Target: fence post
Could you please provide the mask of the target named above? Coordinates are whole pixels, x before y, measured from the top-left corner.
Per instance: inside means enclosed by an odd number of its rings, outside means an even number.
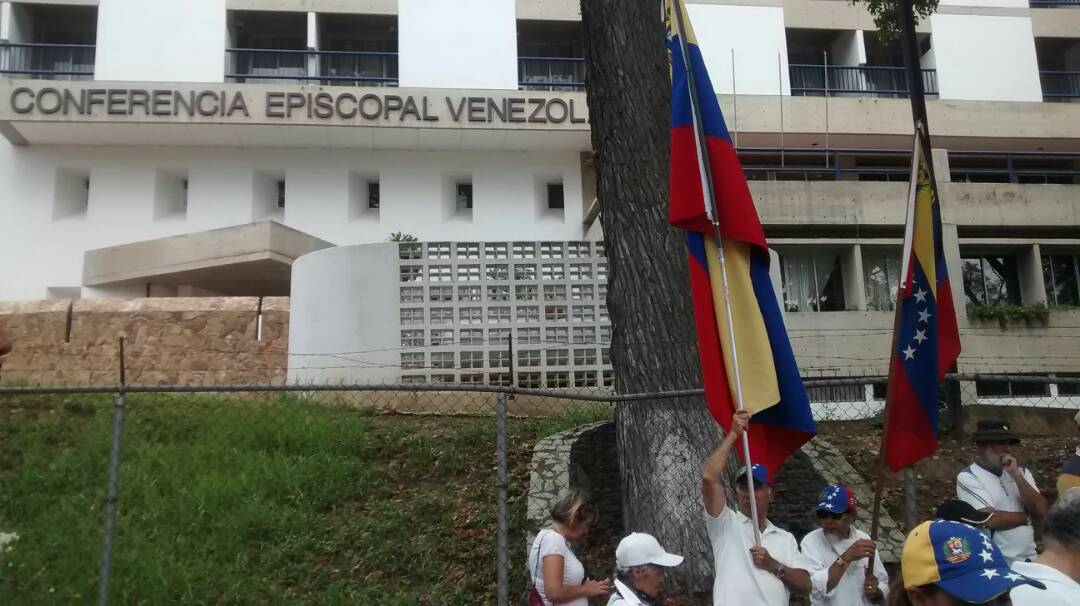
[[[120,388],[114,399],[114,408],[111,443],[104,517],[104,533],[101,564],[99,575],[99,606],[106,606],[108,602],[109,583],[111,571],[113,544],[115,532],[118,502],[118,487],[125,394],[124,387],[126,383],[124,356],[124,344],[122,336],[119,342]]]
[[[497,606],[508,606],[509,600],[508,526],[508,400],[506,392],[498,392],[496,401],[497,459],[497,579]]]

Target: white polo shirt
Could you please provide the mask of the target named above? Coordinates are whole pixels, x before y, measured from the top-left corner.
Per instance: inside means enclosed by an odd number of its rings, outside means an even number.
[[[957,498],[968,503],[977,509],[992,508],[996,510],[1011,512],[1025,512],[1019,489],[1012,477],[1003,471],[998,475],[977,464],[972,464],[962,470],[957,477]],[[998,546],[1009,565],[1014,561],[1029,561],[1034,559],[1036,554],[1033,528],[1030,521],[1012,529],[989,531],[992,541]],[[1033,487],[1038,490],[1031,472],[1026,468],[1022,468],[1022,477]]]
[[[1054,568],[1039,563],[1018,562],[1011,567],[1016,572],[1043,582],[1046,587],[1045,591],[1028,585],[1023,585],[1013,588],[1010,594],[1014,606],[1075,606],[1080,604],[1080,584],[1068,576]]]
[[[713,587],[713,606],[787,606],[790,598],[788,587],[773,574],[754,565],[749,551],[755,544],[753,524],[750,518],[726,506],[718,516],[704,515],[714,558],[715,575]],[[795,536],[767,521],[767,526],[762,535],[762,545],[775,560],[788,567],[804,569]]]
[[[849,537],[842,539],[827,534],[819,528],[805,535],[801,543],[801,552],[810,573],[812,589],[810,597],[812,606],[865,606],[873,603],[864,595],[863,587],[868,563],[867,557],[860,559],[848,565],[836,586],[830,592],[827,588],[829,569],[844,552],[858,540],[871,538],[865,532],[852,528]],[[874,573],[884,597],[888,597],[889,582],[887,573],[879,557],[875,557]]]

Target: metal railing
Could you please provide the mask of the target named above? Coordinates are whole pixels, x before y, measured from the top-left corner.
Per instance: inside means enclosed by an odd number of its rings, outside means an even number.
[[[519,88],[525,90],[546,90],[551,91],[584,90],[585,84],[585,58],[547,57],[519,57],[518,63],[519,71]]]
[[[1080,71],[1040,71],[1040,77],[1043,94],[1044,99],[1080,99]]]
[[[398,86],[398,52],[357,51],[329,51],[243,48],[228,48],[226,52],[228,68],[225,79],[230,82],[248,83],[290,81],[307,83],[346,84],[384,86]]]
[[[1001,152],[979,151],[949,151],[951,179],[955,182],[982,182],[1072,184],[1080,180],[1080,152]],[[1058,167],[1040,166],[1031,166],[1037,162],[1054,164]]]
[[[96,46],[91,44],[60,44],[0,42],[0,74],[4,74],[41,79],[71,80],[82,79],[92,79],[94,74]]]
[[[859,66],[792,64],[788,67],[790,71],[791,91],[793,95],[819,95],[852,94],[893,97],[906,97],[910,91],[906,68],[900,67]],[[921,69],[924,91],[929,95],[938,95],[936,69]]]

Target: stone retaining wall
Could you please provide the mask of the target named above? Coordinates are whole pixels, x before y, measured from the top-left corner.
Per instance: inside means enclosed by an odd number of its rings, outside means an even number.
[[[2,359],[0,381],[40,384],[95,385],[116,384],[119,373],[119,339],[125,339],[125,364],[128,384],[216,384],[284,382],[286,374],[288,339],[289,301],[288,297],[268,297],[261,300],[256,297],[202,297],[196,298],[95,299],[0,302],[0,327],[13,341],[13,351]]]

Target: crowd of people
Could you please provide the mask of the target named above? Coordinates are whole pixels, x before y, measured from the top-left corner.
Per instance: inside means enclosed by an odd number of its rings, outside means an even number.
[[[808,596],[812,606],[955,606],[974,604],[1030,606],[1080,606],[1080,449],[1064,463],[1057,481],[1059,496],[1051,508],[1031,475],[1011,449],[1021,442],[1004,421],[980,420],[972,437],[977,453],[975,461],[958,473],[955,498],[938,505],[934,519],[921,523],[908,534],[902,548],[899,576],[891,581],[872,538],[854,525],[859,504],[850,488],[840,484],[825,485],[814,507],[820,526],[798,542],[791,533],[773,524],[767,516],[775,494],[769,470],[758,463],[742,469],[733,483],[737,510],[729,506],[723,474],[732,450],[750,421],[747,413],[736,413],[731,430],[703,466],[702,488],[703,514],[714,561],[713,602],[715,606],[787,606],[793,594]],[[680,565],[684,557],[667,552],[653,536],[635,531],[621,540],[616,550],[616,572],[613,579],[591,580],[571,547],[585,534],[595,517],[584,493],[576,488],[553,506],[551,527],[539,531],[528,558],[532,583],[528,600],[529,606],[587,606],[591,598],[604,598],[609,605],[667,605],[675,602],[658,598],[667,570]],[[1036,550],[1034,523],[1042,525],[1044,543],[1041,553]]]

